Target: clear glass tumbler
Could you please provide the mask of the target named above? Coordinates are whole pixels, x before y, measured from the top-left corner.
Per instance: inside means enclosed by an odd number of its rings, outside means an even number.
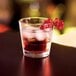
[[[46,20],[48,18],[38,17],[29,17],[27,18],[23,18],[19,20],[20,33],[22,45],[23,53],[23,55],[28,57],[37,58],[47,57],[50,53],[51,46],[52,32],[52,28],[40,29],[40,27],[43,23],[45,19]]]

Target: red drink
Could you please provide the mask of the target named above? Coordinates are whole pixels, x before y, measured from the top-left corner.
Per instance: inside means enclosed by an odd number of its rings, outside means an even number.
[[[21,37],[22,43],[22,47],[24,56],[26,56],[36,58],[40,58],[48,56],[50,53],[51,43],[52,31],[54,25],[58,30],[62,30],[63,28],[64,22],[61,20],[60,20],[57,18],[54,20],[48,18],[36,17],[29,17],[27,18],[23,18],[19,20],[20,30]]]
[[[23,54],[26,56],[36,58],[44,57],[48,56],[50,52],[51,42],[51,38],[52,28],[41,29],[40,27],[42,23],[46,18],[25,18],[27,19],[22,19],[21,22],[20,31],[21,29],[21,37],[23,49]]]
[[[46,42],[47,44],[46,40],[40,41],[39,42],[36,38],[34,41],[30,41],[26,39],[24,39],[24,46],[25,48],[23,49],[28,50],[34,52],[42,52],[46,51]]]

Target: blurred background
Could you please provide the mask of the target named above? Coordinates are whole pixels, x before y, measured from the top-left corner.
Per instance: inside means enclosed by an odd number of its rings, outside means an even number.
[[[65,27],[70,26],[76,26],[76,0],[0,0],[0,23],[3,24],[10,26],[12,29],[17,30],[18,30],[19,26],[18,28],[18,20],[23,17],[36,16],[40,16],[52,18],[52,19],[57,18],[63,19],[65,22]]]
[[[67,33],[67,32],[71,31],[75,33],[74,36],[75,36],[74,38],[76,38],[76,32],[75,34],[76,28],[76,0],[0,0],[0,32],[4,32],[8,30],[12,30],[19,31],[19,26],[18,21],[20,18],[32,16],[34,17],[35,16],[41,17],[39,16],[44,17],[48,17],[53,19],[55,18],[59,18],[63,20],[64,20],[65,26],[64,24],[64,29],[62,31],[54,30],[55,35],[53,39],[55,42],[55,39],[57,39],[56,35],[57,37],[59,34],[59,37],[61,33],[62,35]]]

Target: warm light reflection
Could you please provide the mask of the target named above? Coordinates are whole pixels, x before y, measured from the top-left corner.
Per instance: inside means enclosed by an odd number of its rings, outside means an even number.
[[[61,18],[62,14],[64,13],[65,7],[63,4],[60,4],[56,6],[57,5],[51,4],[49,5],[48,5],[46,10],[48,15],[53,19],[57,18]]]
[[[43,62],[43,76],[52,76],[52,65],[49,57],[48,57],[44,59]]]
[[[38,59],[25,57],[23,56],[19,70],[18,75],[19,76],[52,76],[52,68],[51,61],[49,57]]]
[[[58,7],[57,5],[55,9],[52,13],[51,19],[52,18],[53,19],[57,18],[61,18],[61,17],[64,12],[65,7],[64,6],[63,4],[59,4]]]
[[[23,56],[20,64],[18,72],[18,76],[24,76],[24,69],[25,71],[24,66],[24,56]]]
[[[35,16],[39,16],[40,15],[39,10],[39,3],[37,2],[33,2],[35,3],[30,4],[28,12],[30,17],[33,16],[31,17]],[[31,12],[32,12],[32,13],[31,14]]]
[[[3,33],[10,30],[10,28],[6,25],[0,24],[0,33]]]
[[[27,3],[25,2],[30,2],[28,3],[35,1],[33,0],[18,0],[16,1]]]

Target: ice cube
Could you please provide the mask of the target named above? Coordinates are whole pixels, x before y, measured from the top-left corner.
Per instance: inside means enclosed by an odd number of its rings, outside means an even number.
[[[32,31],[36,30],[36,28],[31,26],[28,26],[22,29],[23,33],[22,31],[24,37],[29,38],[33,38],[34,36],[34,32]]]
[[[29,39],[34,38],[34,34],[30,31],[25,31],[27,30],[23,31],[23,36]]]
[[[45,39],[46,35],[45,37],[45,32],[42,30],[37,30],[35,34],[37,40],[41,41]]]
[[[50,41],[52,35],[52,31],[48,31],[44,34],[46,34],[46,40],[49,41]]]
[[[51,28],[47,28],[43,30],[47,31],[51,31],[53,29]]]
[[[25,26],[27,27],[23,29],[26,30],[27,30],[31,31],[37,29],[35,27],[29,26]]]

